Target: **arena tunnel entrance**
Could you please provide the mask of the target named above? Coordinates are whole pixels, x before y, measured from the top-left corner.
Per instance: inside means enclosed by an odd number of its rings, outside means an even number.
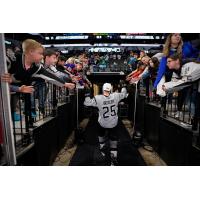
[[[200,40],[199,34],[192,37],[183,37],[179,34],[146,34],[140,35],[108,34],[104,35],[86,34],[80,34],[77,41],[73,35],[41,34],[36,35],[26,34],[5,34],[1,34],[1,65],[5,66],[1,70],[1,87],[0,144],[1,165],[37,165],[41,166],[52,165],[121,165],[200,165],[199,108],[199,76],[199,48]],[[178,38],[183,43],[184,63],[180,62],[178,55],[173,54],[165,58],[162,52],[164,41],[171,36]],[[179,70],[191,72],[190,77],[185,84],[182,75],[175,70],[166,71],[165,80],[159,76],[159,67],[163,60],[177,59]],[[26,57],[32,58],[25,49],[21,50],[22,42],[24,47],[37,47],[40,51],[40,57],[29,65],[25,66]],[[100,141],[102,137],[98,131],[103,127],[106,134],[110,133],[109,144]],[[172,76],[174,72],[182,81],[180,85],[174,86]],[[118,138],[114,137],[115,131],[119,132]],[[65,44],[65,39],[70,40],[70,44]],[[114,164],[112,155],[117,159]],[[97,118],[100,112],[103,117]],[[104,83],[108,83],[103,90]],[[124,97],[127,90],[128,97]],[[184,41],[189,38],[193,41]],[[97,44],[93,41],[103,42]],[[118,123],[115,123],[118,115]]]
[[[99,146],[98,136],[97,132],[98,126],[98,108],[84,106],[83,102],[85,99],[85,91],[82,89],[77,89],[78,97],[77,103],[79,104],[77,107],[78,111],[77,115],[81,115],[77,117],[78,123],[75,132],[75,140],[77,144],[76,150],[70,160],[69,165],[73,166],[78,165],[82,166],[84,165],[88,166],[92,165],[111,165],[110,150],[109,145],[107,140],[105,152],[106,155],[102,158]],[[133,111],[129,111],[129,104],[127,99],[123,99],[118,106],[118,113],[119,117],[118,128],[119,135],[118,142],[118,165],[130,166],[131,165],[137,166],[146,165],[136,146],[133,143],[131,134],[127,130],[122,120],[125,121],[127,120],[132,126],[132,122],[128,118],[129,113],[134,113]],[[93,86],[91,90],[92,96],[101,95],[103,90],[102,87],[105,81],[112,84],[113,88],[113,92],[120,92],[125,83],[125,77],[124,73],[116,72],[115,73],[109,72],[105,72],[100,74],[94,73],[87,77],[91,82]],[[83,126],[86,126],[83,128],[79,126],[79,122],[86,120],[87,118],[87,123]]]

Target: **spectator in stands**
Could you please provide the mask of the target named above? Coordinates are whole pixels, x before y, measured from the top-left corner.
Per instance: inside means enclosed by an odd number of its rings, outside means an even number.
[[[154,88],[157,88],[157,86],[163,76],[165,77],[165,81],[167,82],[171,81],[173,70],[170,70],[167,66],[167,57],[175,53],[177,53],[181,55],[181,58],[183,62],[189,58],[196,58],[198,53],[198,51],[195,47],[195,44],[192,45],[192,43],[188,42],[183,43],[183,41],[180,34],[178,33],[172,33],[170,34],[169,34],[166,40],[163,51],[163,56],[160,62],[158,72],[156,79],[154,83]],[[164,113],[168,112],[166,110],[166,97],[163,97],[162,100],[161,104],[164,110],[163,111]],[[180,91],[179,94],[181,96],[183,91]]]
[[[91,87],[91,83],[87,78],[87,77],[83,72],[83,65],[81,61],[77,59],[75,61],[75,67],[73,71],[73,75],[74,75],[73,79],[75,79],[78,85],[87,87]]]
[[[152,57],[149,61],[149,68],[148,70],[150,75],[151,85],[152,86],[153,86],[157,76],[158,67],[159,65],[159,61],[157,57]],[[152,89],[153,100],[157,101],[159,100],[159,96],[156,94],[156,90]]]
[[[144,65],[148,66],[149,65],[150,57],[146,55],[142,57],[141,60],[142,61]]]
[[[23,85],[20,87],[14,85],[10,85],[10,92],[14,92],[29,93],[33,93],[34,91],[34,90],[33,86],[27,86]],[[4,73],[6,74],[2,75],[1,80],[4,82],[6,82],[10,84],[12,83],[12,78],[10,74],[8,73]]]
[[[63,56],[59,56],[58,59],[58,61],[56,65],[57,70],[63,70],[61,71],[65,70],[65,66],[64,68],[66,62],[66,58]]]
[[[141,50],[140,53],[140,57],[138,58],[139,62],[145,55],[146,57],[146,55],[145,51]]]
[[[143,80],[150,76],[149,71],[149,65],[150,57],[146,55],[145,57],[144,55],[140,62],[143,63],[144,69],[142,72],[142,73],[139,74],[138,79],[138,80],[143,79]]]
[[[134,71],[130,74],[128,75],[127,80],[130,80],[130,84],[135,83],[139,83],[137,82],[141,80],[141,84],[145,86],[146,96],[149,100],[149,89],[150,79],[149,64],[150,58],[147,56],[143,56],[142,60],[138,62],[138,69]]]
[[[89,61],[87,57],[86,58],[86,54],[84,58],[82,58],[81,62],[82,60],[83,65],[83,69],[84,75],[90,74],[90,70]]]
[[[73,71],[75,67],[75,63],[74,65],[75,58],[71,57],[66,61],[65,67],[69,72],[73,72]]]
[[[153,83],[154,83],[155,79],[157,74],[158,68],[159,63],[158,58],[154,57],[150,58],[147,56],[145,56],[143,57],[141,62],[146,66],[145,69],[142,74],[140,74],[138,78],[143,79],[147,78],[145,77],[150,77]]]
[[[155,89],[156,88],[163,75],[165,75],[166,81],[170,81],[171,80],[172,72],[167,67],[167,56],[177,53],[181,55],[183,61],[189,58],[197,58],[199,50],[195,47],[197,45],[190,43],[192,42],[184,42],[184,44],[180,34],[178,33],[172,33],[170,34],[169,34],[166,40],[163,51],[163,56],[160,62],[158,73],[158,75],[154,84]]]
[[[8,71],[10,69],[11,65],[11,63],[15,61],[16,59],[15,54],[12,48],[10,47],[9,46],[6,50],[6,56]]]
[[[54,75],[63,81],[67,83],[64,84],[69,86],[68,89],[73,89],[74,87],[74,83],[73,85],[72,80],[69,73],[64,69],[65,70],[57,70],[56,66],[57,60],[58,62],[57,52],[51,49],[47,49],[45,52],[44,64],[44,68],[50,73]]]
[[[145,91],[147,100],[149,100],[150,92],[149,88],[150,86],[150,75],[149,70],[150,66],[149,65],[150,57],[146,55],[142,57],[141,62],[144,64],[145,68],[142,73],[138,76],[138,81],[141,80],[141,84],[145,87]]]
[[[41,61],[43,58],[43,53],[44,49],[42,45],[34,40],[28,39],[23,42],[22,46],[23,50],[23,54],[21,55],[16,55],[16,61],[11,64],[11,67],[9,71],[12,75],[13,80],[17,80],[22,85],[31,85],[34,80],[34,78],[42,78],[47,80],[48,81],[61,87],[74,88],[74,86],[69,83],[67,83],[53,74],[44,69],[42,63],[41,65]],[[27,103],[31,105],[31,100],[29,95],[26,95],[26,100],[30,103]],[[31,111],[26,109],[26,111],[30,112]]]
[[[12,119],[15,121],[20,121],[21,118],[19,114],[16,113],[17,109],[17,105],[19,98],[15,93],[30,93],[30,94],[34,92],[34,90],[33,86],[27,86],[23,85],[19,87],[19,86],[14,85],[10,85],[10,91],[12,95],[11,96],[11,105]],[[10,84],[12,83],[12,79],[10,74],[9,73],[5,73],[3,76],[2,74],[1,81],[6,82]]]
[[[121,60],[121,54],[117,54],[117,59],[120,60]]]
[[[129,73],[135,70],[136,70],[137,66],[137,60],[134,56],[134,54],[132,50],[130,53],[130,57],[128,59],[128,63],[127,61],[128,67],[128,71]]]
[[[22,49],[18,46],[17,45],[14,49],[15,55],[16,55],[20,54],[21,56],[22,52]]]
[[[35,98],[37,98],[39,102],[39,110],[44,116],[45,114],[45,105],[48,89],[45,80],[41,78],[35,78],[33,82],[32,81],[32,86],[33,84],[35,88],[35,92],[34,95],[31,96],[31,102],[32,116],[33,118],[36,117],[35,104]],[[57,70],[55,66],[56,62],[57,64],[59,52],[49,49],[46,49],[44,55],[44,68],[50,73],[56,76],[61,79],[65,82],[68,82],[68,79],[62,78],[66,76]]]
[[[154,83],[156,79],[158,69],[159,65],[159,61],[157,57],[152,57],[149,61],[149,71],[152,82],[154,85]]]
[[[132,85],[132,83],[136,83],[140,80],[139,75],[141,75],[145,69],[146,68],[146,64],[145,66],[144,63],[140,61],[139,63],[138,61],[137,68],[136,70],[135,70],[127,76],[126,80],[130,82]]]
[[[136,60],[137,63],[138,59],[138,53],[134,53],[134,55],[133,55]]]
[[[76,59],[75,62],[75,67],[72,73],[74,77],[72,77],[76,82],[77,89],[82,87],[83,88],[77,91],[79,92],[78,97],[78,102],[79,117],[79,121],[81,121],[83,119],[84,115],[84,110],[83,101],[84,103],[85,90],[82,89],[85,89],[92,87],[92,85],[90,81],[87,78],[83,71],[83,63],[78,59]]]
[[[99,70],[101,71],[105,71],[105,69],[107,66],[104,56],[101,56],[98,64],[99,64]],[[115,60],[116,60],[116,59],[115,58]]]
[[[94,62],[94,58],[95,58],[94,54],[90,54],[89,59],[89,65],[94,65],[95,63]]]
[[[36,110],[35,105],[36,107],[35,100],[36,99],[38,99],[39,105],[39,110],[41,113],[41,114],[45,115],[45,103],[48,89],[47,88],[45,80],[41,78],[34,78],[32,82],[32,86],[33,85],[35,89],[35,93],[31,95],[31,114],[34,119],[36,116]],[[44,61],[44,67],[45,65],[45,59]]]
[[[60,79],[67,83],[67,82],[71,82],[72,81],[69,75],[63,71],[62,72],[57,70],[56,68],[56,64],[58,60],[57,56],[57,52],[51,49],[46,49],[44,55],[45,55],[44,60],[44,68],[50,73],[56,76]],[[69,86],[73,84],[69,83],[68,83]]]
[[[21,55],[17,55],[16,57],[16,61],[13,63],[12,64],[11,69],[9,70],[12,75],[13,73],[13,79],[15,79],[22,82],[20,83],[22,84],[31,85],[32,81],[31,80],[31,75],[33,75],[38,69],[37,64],[39,64],[43,58],[43,51],[44,49],[42,45],[33,40],[26,40],[23,44],[23,54]]]
[[[99,54],[95,54],[94,60],[94,64],[97,65],[99,64],[100,58]],[[110,57],[110,59],[111,59],[111,58]]]
[[[14,82],[12,79],[10,74],[8,73],[2,76],[2,78],[3,81],[10,83],[10,92],[12,93],[11,98],[11,106],[12,116],[14,121],[18,121],[20,120],[20,116],[21,115],[17,114],[17,106],[19,98],[17,93],[16,95],[16,92],[25,93],[33,93],[34,90],[32,86],[21,85],[23,86],[19,87],[20,84],[16,81]],[[12,63],[16,61],[16,56],[14,55],[18,55],[13,50],[13,48],[9,46],[8,48],[7,46],[6,55],[7,65],[8,71],[10,70]]]
[[[182,110],[182,106],[185,100],[187,95],[191,101],[191,113],[192,117],[193,127],[195,130],[197,127],[197,120],[199,120],[200,113],[199,110],[199,106],[200,102],[196,99],[199,99],[200,89],[200,63],[193,62],[189,62],[183,65],[182,66],[181,57],[179,54],[174,54],[167,57],[167,64],[168,68],[174,71],[173,73],[172,80],[163,84],[163,90],[168,92],[172,92],[181,90],[184,91],[180,97],[179,95],[178,104],[178,112],[180,113]],[[193,85],[193,89],[188,89],[188,88],[191,84]],[[190,105],[187,106],[190,108]]]

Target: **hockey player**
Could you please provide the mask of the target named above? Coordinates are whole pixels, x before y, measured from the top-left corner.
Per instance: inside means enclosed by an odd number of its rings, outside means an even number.
[[[86,96],[84,104],[86,106],[90,106],[97,107],[99,111],[98,122],[98,131],[97,129],[101,154],[105,157],[105,148],[107,137],[108,136],[110,148],[111,165],[117,165],[117,154],[118,134],[119,130],[118,125],[118,104],[120,101],[128,96],[126,88],[122,88],[121,92],[119,93],[116,92],[112,93],[112,87],[110,83],[105,83],[103,86],[103,95],[97,95],[93,98],[90,98],[86,93]]]

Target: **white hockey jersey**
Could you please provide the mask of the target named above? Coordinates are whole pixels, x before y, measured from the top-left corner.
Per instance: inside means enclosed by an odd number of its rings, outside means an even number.
[[[127,92],[125,88],[122,88],[122,89],[121,93],[116,93],[118,92],[112,93],[107,97],[103,95],[96,95],[94,98],[86,97],[84,103],[85,106],[90,106],[97,107],[99,110],[99,114],[98,121],[101,126],[105,128],[112,128],[116,126],[118,122],[118,105],[120,101],[128,96]]]

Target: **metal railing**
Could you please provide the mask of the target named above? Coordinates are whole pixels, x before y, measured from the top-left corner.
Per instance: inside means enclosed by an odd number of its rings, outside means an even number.
[[[198,100],[198,96],[199,94],[197,88],[197,84],[199,83],[194,83],[190,86],[179,91],[169,94],[168,94],[164,97],[158,97],[160,96],[156,95],[156,91],[153,88],[153,84],[151,80],[152,79],[147,78],[147,79],[138,83],[138,95],[144,95],[146,98],[147,102],[152,103],[156,105],[161,107],[161,115],[164,117],[168,117],[173,119],[180,123],[180,124],[189,128],[192,128],[196,130],[198,125],[198,121],[197,119],[200,114],[199,113],[199,107],[200,101]]]
[[[0,165],[14,165],[16,164],[16,160],[13,133],[11,120],[10,103],[9,87],[8,83],[2,82],[0,82],[0,124],[1,122],[0,129],[1,127],[0,134],[0,161]],[[6,57],[5,44],[4,34],[0,32],[0,76],[3,74],[7,73]]]
[[[68,90],[64,88],[61,88],[49,83],[42,82],[34,85],[35,92],[34,90],[33,94],[13,93],[11,95],[11,108],[14,138],[16,151],[18,153],[29,145],[33,142],[33,128],[35,128],[45,121],[48,117],[52,117],[56,116],[57,108],[60,104],[67,103],[70,101],[70,98]]]

